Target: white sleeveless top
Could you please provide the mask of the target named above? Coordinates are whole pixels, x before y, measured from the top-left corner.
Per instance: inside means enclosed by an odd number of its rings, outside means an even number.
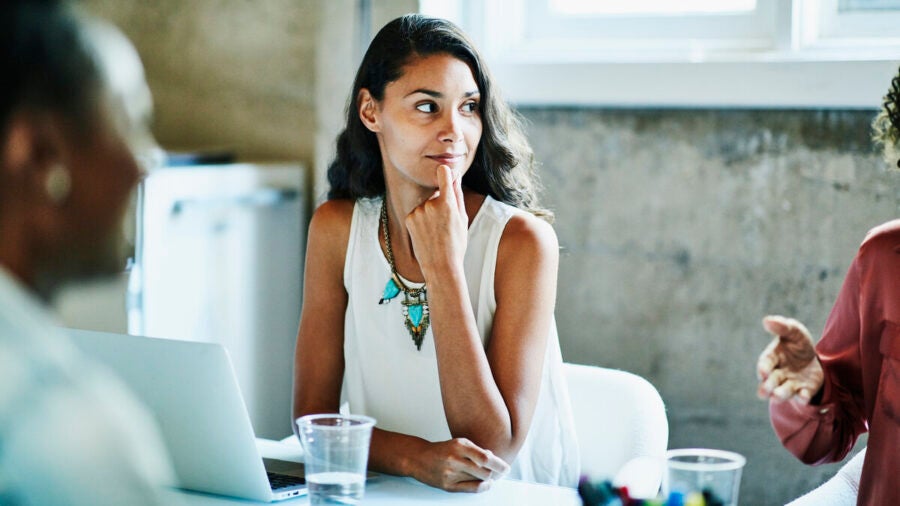
[[[387,304],[378,304],[391,272],[378,240],[381,199],[358,199],[353,212],[344,270],[344,283],[349,297],[345,318],[344,341],[345,368],[342,397],[350,412],[374,417],[380,429],[421,437],[432,442],[450,440],[451,436],[443,407],[432,329],[428,328],[419,351],[405,327],[401,307],[402,293]],[[580,464],[568,393],[562,371],[562,361],[554,318],[548,338],[540,392],[530,431],[512,467],[510,476],[520,480],[568,486],[577,485]],[[477,326],[482,342],[487,344],[495,311],[494,277],[499,241],[507,222],[514,214],[523,212],[487,196],[468,230],[468,243],[464,261],[464,269]]]

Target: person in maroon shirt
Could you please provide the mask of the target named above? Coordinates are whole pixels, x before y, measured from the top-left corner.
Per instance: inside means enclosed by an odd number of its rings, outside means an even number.
[[[780,316],[766,316],[763,321],[764,328],[775,337],[758,359],[759,397],[770,400],[770,417],[775,431],[785,447],[806,464],[817,464],[840,461],[850,452],[859,435],[868,431],[869,437],[860,480],[857,501],[859,505],[900,505],[900,310],[900,220],[893,220],[869,231],[851,265],[819,342],[814,345],[811,335],[801,322]],[[900,78],[898,74],[884,102],[884,107],[873,124],[876,140],[885,147],[885,156],[900,165]]]

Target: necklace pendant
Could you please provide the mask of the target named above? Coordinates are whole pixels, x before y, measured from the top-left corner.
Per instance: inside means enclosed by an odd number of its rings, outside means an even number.
[[[388,303],[400,293],[400,289],[395,282],[393,278],[388,280],[385,286],[382,297],[379,301],[379,305]]]
[[[405,325],[416,347],[420,351],[423,340],[430,323],[429,310],[425,295],[425,291],[412,295],[404,291],[404,299],[402,302]]]

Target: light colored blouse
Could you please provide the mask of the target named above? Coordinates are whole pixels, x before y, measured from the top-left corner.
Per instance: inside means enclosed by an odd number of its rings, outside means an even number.
[[[374,417],[381,429],[420,437],[433,442],[452,439],[443,407],[432,328],[428,328],[419,351],[405,327],[401,307],[402,293],[387,304],[378,304],[391,273],[378,239],[381,199],[359,199],[354,206],[344,270],[344,283],[349,297],[345,317],[344,340],[345,367],[342,400],[348,403],[350,412]],[[540,392],[530,431],[511,469],[510,477],[528,481],[568,486],[577,485],[580,464],[568,393],[562,371],[562,361],[554,319],[547,342]],[[471,302],[481,340],[486,345],[490,336],[495,309],[494,276],[500,238],[508,220],[516,213],[523,212],[487,196],[470,225],[464,267]]]

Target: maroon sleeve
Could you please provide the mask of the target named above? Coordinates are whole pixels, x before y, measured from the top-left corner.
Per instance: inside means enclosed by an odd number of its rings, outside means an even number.
[[[817,353],[824,369],[825,379],[821,399],[817,405],[807,405],[798,400],[770,401],[770,417],[774,430],[784,446],[799,459],[808,464],[818,464],[842,460],[852,448],[857,438],[866,428],[861,396],[859,383],[861,362],[860,355],[860,296],[859,255],[849,269],[839,295],[827,321],[823,335],[816,347]]]

